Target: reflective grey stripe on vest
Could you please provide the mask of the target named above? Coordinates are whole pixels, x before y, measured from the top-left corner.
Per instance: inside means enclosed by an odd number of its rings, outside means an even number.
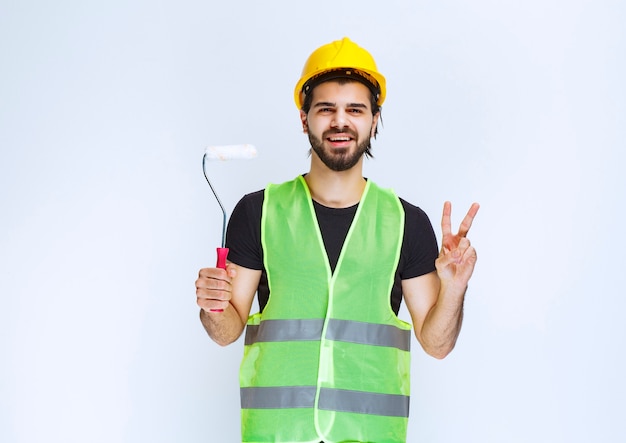
[[[368,323],[334,319],[330,319],[327,328],[326,338],[331,340],[348,342],[367,345],[393,347],[405,351],[410,351],[411,332],[389,325]],[[264,320],[258,325],[248,325],[245,338],[245,346],[261,342],[270,342],[320,340],[324,321],[320,319],[302,319],[300,320]]]
[[[328,325],[326,337],[331,340],[378,346],[394,347],[406,351],[410,351],[410,342],[411,336],[410,330],[403,330],[391,325],[375,324],[334,319],[330,319]]]
[[[409,413],[409,402],[410,398],[408,396],[388,394],[373,393],[345,390],[322,388],[320,394],[318,405],[319,409],[331,410],[347,412],[352,412],[373,415],[408,417]]]
[[[336,389],[321,388],[318,405],[319,409],[326,410],[385,416],[408,417],[410,396],[362,392]],[[298,386],[296,387],[255,387],[241,388],[241,408],[246,409],[308,408],[314,407],[316,390],[315,386]]]
[[[266,409],[289,408],[312,408],[315,402],[316,390],[316,386],[290,386],[288,387],[254,387],[240,388],[241,406],[242,409]]]
[[[301,319],[299,320],[264,320],[258,325],[248,325],[246,329],[245,345],[249,345],[260,342],[302,341],[320,340],[322,328],[324,323],[324,319]]]

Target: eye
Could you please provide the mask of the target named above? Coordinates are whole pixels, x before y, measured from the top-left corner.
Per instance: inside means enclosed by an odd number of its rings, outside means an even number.
[[[363,112],[363,110],[359,108],[352,108],[348,109],[348,112],[352,114],[362,114]]]

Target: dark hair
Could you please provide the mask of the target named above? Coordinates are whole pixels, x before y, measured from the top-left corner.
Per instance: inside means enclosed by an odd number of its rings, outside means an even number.
[[[372,111],[372,115],[376,115],[377,113],[381,113],[382,109],[377,102],[377,97],[372,90],[371,86],[360,81],[353,77],[336,77],[326,81],[331,82],[335,82],[341,85],[356,82],[365,84],[370,92],[370,103]],[[305,94],[302,107],[302,111],[308,114],[312,105],[313,90],[322,82],[316,84],[309,89],[307,94]],[[371,143],[364,154],[369,157],[374,157],[371,153]],[[377,124],[374,134],[374,138],[376,138],[378,131],[378,126]],[[382,113],[378,120],[382,123]]]

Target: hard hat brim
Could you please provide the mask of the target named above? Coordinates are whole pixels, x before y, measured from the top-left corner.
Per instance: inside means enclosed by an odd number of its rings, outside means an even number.
[[[340,78],[345,78],[352,79],[361,83],[369,88],[376,98],[377,105],[381,106],[385,98],[385,78],[380,73],[358,68],[345,67],[345,68],[322,69],[307,76],[302,78],[296,85],[294,92],[294,99],[298,109],[302,108],[304,101],[304,96],[309,93],[316,86],[324,82]]]

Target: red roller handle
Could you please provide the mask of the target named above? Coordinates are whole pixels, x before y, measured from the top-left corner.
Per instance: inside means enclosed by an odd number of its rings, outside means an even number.
[[[228,248],[221,247],[217,247],[219,248],[216,248],[217,252],[217,262],[216,266],[217,268],[226,269],[226,262],[229,250]],[[210,309],[211,312],[223,312],[223,309]]]
[[[229,250],[229,248],[226,248],[221,247],[217,248],[217,263],[216,268],[226,269],[226,262]]]

